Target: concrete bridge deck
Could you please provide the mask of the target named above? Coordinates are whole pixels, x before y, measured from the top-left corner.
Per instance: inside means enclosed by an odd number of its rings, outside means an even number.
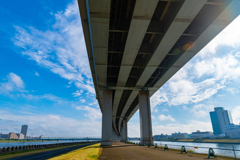
[[[99,160],[148,160],[200,160],[207,159],[207,155],[202,155],[189,153],[187,154],[182,154],[178,151],[169,150],[167,151],[163,151],[163,149],[159,149],[147,148],[148,147],[134,145],[128,144],[121,142],[113,142],[113,143],[112,147],[104,147],[100,156],[99,155]],[[222,160],[226,160],[226,158],[219,158],[219,157],[216,159]]]

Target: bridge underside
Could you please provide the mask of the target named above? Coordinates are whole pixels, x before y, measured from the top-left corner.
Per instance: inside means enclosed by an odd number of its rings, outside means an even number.
[[[105,136],[105,140],[111,144],[113,132],[116,138],[122,136],[122,140],[126,140],[127,135],[126,128],[127,122],[139,108],[140,111],[141,139],[143,143],[151,143],[151,116],[149,98],[166,82],[222,30],[239,15],[239,11],[240,4],[239,0],[140,0],[78,0],[85,40],[95,88],[99,104],[103,114],[103,136]],[[145,132],[143,128],[148,131]]]

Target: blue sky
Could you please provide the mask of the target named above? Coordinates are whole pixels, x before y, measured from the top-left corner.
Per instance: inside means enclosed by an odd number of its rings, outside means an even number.
[[[72,1],[63,0],[59,1],[22,1],[11,0],[7,1],[2,1],[0,7],[0,38],[1,36],[0,50],[0,132],[7,133],[11,131],[16,132],[20,132],[21,124],[29,124],[29,135],[60,136],[101,136],[101,115],[94,91],[81,25],[79,12],[76,0]],[[176,131],[187,132],[189,133],[198,129],[203,130],[212,130],[210,120],[209,113],[215,106],[222,106],[231,111],[233,118],[235,124],[240,123],[240,84],[239,80],[240,76],[240,31],[238,28],[240,24],[240,16],[234,22],[221,33],[202,50],[160,89],[151,98],[153,134],[169,134]],[[139,116],[137,112],[128,123],[128,133],[131,137],[140,135]]]

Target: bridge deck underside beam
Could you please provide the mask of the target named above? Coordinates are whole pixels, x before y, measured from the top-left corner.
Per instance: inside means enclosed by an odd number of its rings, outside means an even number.
[[[131,21],[127,37],[126,44],[124,50],[117,81],[117,87],[125,87],[127,80],[136,57],[146,32],[157,4],[159,0],[151,0],[153,1],[145,0],[139,0],[137,1],[136,1]],[[120,90],[116,90],[115,93],[113,109],[113,115],[122,117],[120,121],[118,118],[119,123],[114,123],[114,126],[119,126],[115,128],[119,129],[119,133],[121,129],[121,121],[124,115],[120,113],[122,112],[122,106],[119,106],[120,102],[119,96],[121,99],[123,93],[124,92]],[[125,105],[129,105],[126,102],[125,100],[125,104]],[[114,122],[117,120],[115,119],[112,121]]]
[[[206,28],[196,39],[194,42],[194,47],[187,50],[177,59],[172,63],[170,67],[164,71],[163,72],[161,76],[155,83],[152,87],[155,88],[159,88],[161,87],[176,73],[192,58],[203,48],[215,37],[226,27],[238,16],[240,15],[240,11],[236,8],[240,7],[240,1],[232,1],[224,10],[217,15],[217,16]],[[139,108],[140,107],[136,106],[128,117],[128,120],[132,119],[131,118],[134,114]],[[150,96],[152,96],[157,90],[156,91],[152,91],[150,92]]]
[[[180,69],[208,43],[230,23],[240,14],[240,4],[239,0],[223,0],[219,1],[199,0],[154,0],[150,1],[144,0],[121,0],[117,1],[111,0],[105,0],[101,1],[93,0],[89,0],[93,37],[93,42],[95,55],[96,67],[100,91],[98,100],[102,108],[103,90],[109,89],[113,91],[112,125],[118,137],[121,133],[121,129],[123,125],[123,118],[129,120],[139,108],[139,90],[144,90],[149,89],[150,97],[161,87]],[[83,24],[84,33],[92,74],[94,74],[93,65],[89,48],[89,40],[87,26]],[[79,4],[81,13],[81,17],[84,17],[84,11]],[[82,3],[85,0],[77,0]],[[187,44],[192,47],[184,47]],[[96,89],[95,80],[93,76],[95,88]]]

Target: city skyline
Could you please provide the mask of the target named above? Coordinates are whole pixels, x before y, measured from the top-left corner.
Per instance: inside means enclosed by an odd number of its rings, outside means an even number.
[[[0,73],[0,132],[9,133],[10,131],[15,132],[19,132],[19,126],[25,123],[30,126],[28,134],[51,136],[101,136],[101,113],[96,100],[95,92],[93,87],[81,25],[78,7],[76,0],[70,2],[65,0],[60,3],[50,2],[45,0],[40,2],[32,2],[23,5],[19,1],[14,5],[7,1],[3,2],[0,7],[1,17],[0,21],[3,25],[0,30],[0,34],[4,42],[1,46],[1,53],[0,66],[2,69]],[[157,135],[162,133],[167,134],[178,132],[185,132],[190,133],[197,130],[206,131],[211,131],[212,129],[209,113],[214,107],[221,106],[232,112],[233,120],[236,124],[240,123],[240,102],[238,101],[240,86],[238,80],[240,76],[240,32],[238,28],[240,24],[240,17],[239,17],[231,24],[202,50],[160,89],[151,98],[152,119],[153,129],[153,135]],[[130,137],[140,136],[139,127],[139,115],[138,111],[129,122],[128,133]],[[18,6],[22,7],[24,11],[20,10]]]

